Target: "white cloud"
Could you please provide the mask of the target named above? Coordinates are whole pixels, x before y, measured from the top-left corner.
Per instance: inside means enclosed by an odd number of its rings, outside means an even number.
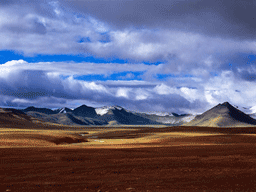
[[[155,90],[157,94],[162,95],[166,95],[176,93],[179,91],[175,88],[172,88],[162,83],[162,84],[156,86],[154,89]]]
[[[132,72],[141,72],[146,71],[152,68],[157,68],[157,66],[151,66],[143,64],[129,64],[107,63],[96,63],[98,64],[85,62],[80,63],[68,62],[47,62],[29,63],[23,60],[13,60],[5,63],[1,65],[0,66],[1,71],[6,71],[6,72],[14,70],[20,70],[22,71],[27,70],[34,71],[38,71],[38,70],[47,72],[49,76],[55,76],[59,74],[66,75],[77,75],[75,76],[81,75],[100,74],[109,75],[115,73],[127,71]],[[131,77],[132,76],[127,76],[127,78]]]
[[[149,92],[152,91],[148,88],[137,88],[135,91],[135,100],[146,100],[150,98],[151,97],[152,99],[152,93]]]
[[[181,94],[181,95],[189,101],[192,102],[198,99],[198,100],[202,99],[203,100],[201,95],[197,89],[193,89],[186,87],[182,87],[180,88]]]
[[[256,83],[254,82],[249,82],[239,78],[237,78],[235,74],[231,71],[223,71],[220,76],[212,77],[209,81],[204,83],[205,95],[206,98],[208,102],[212,105],[219,104],[217,103],[228,101],[236,105],[238,105],[244,107],[250,107],[256,105],[256,101],[254,99],[256,95],[255,91],[253,91],[256,87]]]
[[[129,97],[129,93],[131,90],[132,89],[124,88],[118,88],[116,94],[117,97],[123,97],[128,99]]]

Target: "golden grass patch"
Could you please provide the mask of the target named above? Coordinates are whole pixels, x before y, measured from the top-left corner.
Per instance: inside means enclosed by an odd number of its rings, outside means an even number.
[[[79,135],[71,134],[70,131],[50,130],[44,130],[12,129],[1,129],[0,132],[0,145],[1,147],[6,146],[49,146],[61,144],[67,144],[79,142],[86,142],[87,140]]]

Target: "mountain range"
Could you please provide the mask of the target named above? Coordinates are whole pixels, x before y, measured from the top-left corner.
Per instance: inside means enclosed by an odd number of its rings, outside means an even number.
[[[41,108],[29,107],[21,111],[32,117],[39,119],[43,121],[54,123],[68,125],[118,125],[122,124],[127,125],[146,125],[163,124],[161,123],[131,112],[126,110],[122,107],[116,106],[97,108],[98,109],[84,105],[81,106],[74,109],[64,108],[54,110],[45,108]]]
[[[70,109],[65,107],[63,108],[52,110],[53,109],[31,107],[21,110],[23,112],[32,117],[48,122],[67,125],[157,125],[161,124],[174,125],[180,125],[184,122],[187,122],[195,116],[186,114],[179,115],[175,113],[141,113],[129,111],[119,106],[106,106],[98,108],[95,108],[83,105],[74,109]]]
[[[164,124],[170,126],[176,125],[189,126],[221,127],[238,127],[255,126],[256,124],[253,114],[251,116],[244,113],[227,102],[225,102],[214,107],[200,115],[181,114],[181,115],[174,113],[142,113],[129,111],[119,106],[112,106],[97,108],[90,107],[85,105],[80,106],[74,109],[65,108],[54,109],[30,107],[21,110],[8,108],[0,108],[0,123],[10,126],[21,126],[21,125],[38,123],[45,124],[58,124],[74,126],[91,125],[101,125],[105,126],[120,125],[157,125]]]

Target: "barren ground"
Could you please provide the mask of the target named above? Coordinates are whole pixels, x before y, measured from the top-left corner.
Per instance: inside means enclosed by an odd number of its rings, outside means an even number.
[[[153,191],[256,191],[256,139],[255,128],[230,128],[184,127],[162,128],[131,127],[127,128],[102,128],[70,128],[66,128],[56,130],[32,129],[20,129],[4,128],[0,129],[0,191],[81,191]]]

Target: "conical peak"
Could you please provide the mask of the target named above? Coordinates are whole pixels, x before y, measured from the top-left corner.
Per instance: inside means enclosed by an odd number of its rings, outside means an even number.
[[[232,105],[228,102],[225,102],[220,105],[226,106],[230,106]]]
[[[88,106],[84,104],[80,106],[78,107],[88,107]]]
[[[192,123],[187,125],[192,126],[210,126],[223,127],[227,127],[239,125],[245,125],[247,124],[256,125],[256,120],[252,118],[238,109],[234,107],[229,103],[227,102],[223,102],[225,103],[220,103],[216,106],[207,111],[200,115],[196,116]]]
[[[83,105],[80,106],[74,109],[75,110],[82,110],[80,109],[84,110],[82,109],[88,109],[93,108],[88,106],[83,104]]]
[[[233,106],[228,102],[223,102],[225,103],[220,103],[216,106],[214,107],[217,108],[215,107],[220,108],[233,108]]]
[[[211,109],[218,110],[226,110],[226,112],[230,112],[230,110],[239,110],[237,109],[228,102],[223,102],[225,103],[221,103]],[[218,111],[214,111],[217,112],[218,114]]]

